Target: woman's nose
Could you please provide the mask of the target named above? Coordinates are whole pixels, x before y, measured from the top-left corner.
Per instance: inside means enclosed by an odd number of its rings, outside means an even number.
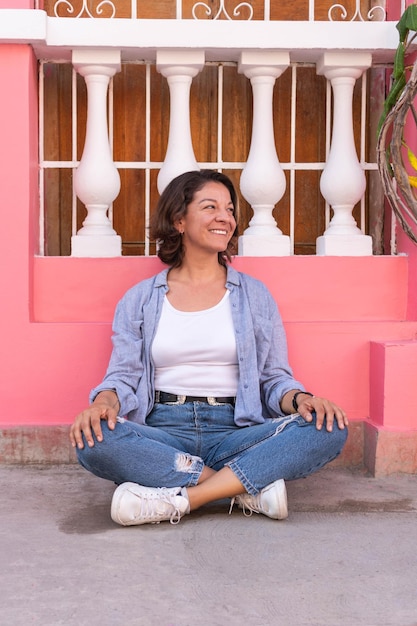
[[[217,215],[217,219],[219,219],[221,221],[227,221],[230,219],[231,215],[231,214],[228,209],[229,208],[219,208],[218,214]]]

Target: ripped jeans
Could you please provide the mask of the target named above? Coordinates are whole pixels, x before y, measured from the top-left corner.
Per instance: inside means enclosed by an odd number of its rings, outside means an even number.
[[[204,465],[218,471],[226,465],[233,471],[248,493],[254,495],[267,485],[279,479],[292,480],[307,476],[322,467],[340,454],[347,437],[347,429],[339,429],[335,422],[331,433],[324,429],[317,431],[315,421],[308,423],[299,415],[295,414],[268,421],[262,424],[245,427],[238,427],[233,420],[234,408],[230,405],[211,406],[202,402],[190,402],[180,405],[156,404],[147,419],[146,425],[141,425],[119,418],[114,431],[109,430],[106,422],[102,422],[103,441],[77,451],[79,462],[87,470],[100,477],[117,483],[132,482],[151,487],[186,487],[196,485]]]

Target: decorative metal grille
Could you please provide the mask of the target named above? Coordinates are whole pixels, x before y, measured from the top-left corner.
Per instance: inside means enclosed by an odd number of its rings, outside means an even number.
[[[45,4],[49,13],[55,17],[90,18],[114,18],[121,17],[117,2],[109,0],[46,0]],[[238,2],[231,0],[220,0],[217,8],[208,2],[200,1],[194,3],[191,8],[192,19],[208,19],[212,20],[225,19],[230,20],[237,19],[251,21],[254,16],[253,2]],[[386,17],[385,2],[381,0],[367,11],[363,11],[361,7],[361,0],[355,0],[354,12],[349,11],[345,3],[339,2],[330,6],[327,15],[329,21],[384,21]],[[308,21],[315,21],[316,0],[308,0]],[[272,0],[264,0],[263,19],[269,22],[271,10]],[[183,19],[183,8],[181,0],[175,0],[175,19]],[[130,18],[137,19],[137,7],[136,0],[131,0],[130,9]],[[401,10],[405,10],[405,0],[401,0]],[[35,8],[39,8],[39,0],[37,0]],[[128,6],[129,2],[124,2],[124,7]]]

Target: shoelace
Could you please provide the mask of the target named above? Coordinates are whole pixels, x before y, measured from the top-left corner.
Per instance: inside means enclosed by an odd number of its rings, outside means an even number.
[[[166,511],[158,511],[156,504],[162,502],[172,507],[172,512],[169,518],[170,524],[178,524],[181,518],[181,512],[174,500],[175,497],[181,494],[175,494],[169,493],[167,489],[163,488],[158,488],[154,493],[144,494],[140,495],[140,500],[141,504],[139,513],[136,517],[138,518],[147,519],[152,523],[159,523],[159,522],[167,519],[166,515]]]
[[[249,496],[253,502],[253,505],[246,501],[248,498],[248,494],[244,494],[243,496],[236,496],[232,498],[229,510],[229,515],[232,513],[233,507],[236,501],[241,507],[244,515],[250,517],[254,512],[259,514],[259,508],[260,507],[256,508],[257,504],[256,500],[257,496]]]

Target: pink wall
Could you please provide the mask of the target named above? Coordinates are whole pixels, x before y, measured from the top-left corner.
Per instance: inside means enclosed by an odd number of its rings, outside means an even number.
[[[397,239],[397,246],[398,252],[407,255],[409,262],[409,279],[408,296],[407,319],[417,319],[417,247],[404,233],[400,228],[398,228]]]
[[[34,0],[0,0],[0,9],[33,9],[35,5]]]
[[[8,86],[7,95],[0,100],[0,204],[1,216],[0,243],[0,291],[2,298],[0,312],[0,388],[3,410],[0,417],[1,425],[39,425],[68,424],[85,405],[89,389],[102,378],[110,350],[110,321],[116,301],[129,285],[155,272],[161,266],[157,259],[133,258],[103,259],[41,258],[35,256],[38,242],[37,85],[36,62],[28,46],[0,46],[0,82]],[[344,406],[353,420],[365,420],[369,417],[370,387],[370,342],[409,341],[417,336],[417,322],[406,315],[413,308],[407,298],[409,274],[407,257],[326,258],[322,257],[246,258],[235,259],[235,267],[265,280],[279,303],[287,329],[290,358],[296,374],[316,393],[331,397]],[[395,424],[400,428],[417,428],[417,407]],[[409,365],[396,355],[396,390],[402,391],[401,378]],[[374,380],[372,393],[381,395],[386,381],[381,379],[386,367],[380,365],[381,376]],[[374,421],[384,424],[384,402]]]

